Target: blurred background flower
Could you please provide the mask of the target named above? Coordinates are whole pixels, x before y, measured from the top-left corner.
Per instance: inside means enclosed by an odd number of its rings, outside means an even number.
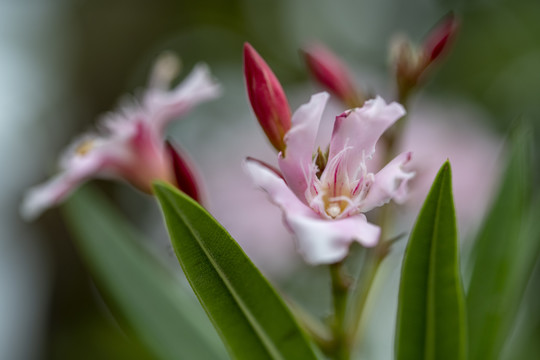
[[[199,108],[169,129],[171,138],[180,143],[198,163],[208,184],[211,211],[238,239],[252,258],[277,281],[280,287],[322,314],[328,301],[325,275],[321,269],[305,269],[292,249],[292,242],[281,224],[280,215],[250,183],[241,168],[241,160],[248,155],[271,162],[275,155],[249,108],[242,75],[242,45],[248,40],[268,62],[282,83],[294,109],[306,101],[315,90],[297,50],[316,40],[326,44],[349,64],[361,88],[390,100],[396,96],[388,69],[388,43],[395,33],[403,32],[416,42],[450,9],[461,19],[461,29],[447,60],[437,66],[411,106],[410,136],[413,146],[420,145],[414,136],[433,141],[436,134],[444,135],[449,143],[431,145],[454,147],[453,135],[461,140],[460,154],[450,156],[457,180],[465,172],[480,171],[492,180],[501,169],[492,151],[517,116],[540,118],[540,82],[539,3],[533,0],[461,1],[363,1],[283,0],[270,2],[239,0],[225,2],[215,1],[132,0],[88,1],[83,0],[27,1],[1,0],[0,5],[0,166],[2,173],[0,192],[0,249],[0,359],[151,358],[144,349],[125,336],[97,292],[79,254],[74,248],[58,210],[50,211],[31,225],[20,220],[17,210],[24,190],[54,173],[57,155],[73,136],[87,129],[99,115],[114,107],[121,95],[142,87],[154,57],[165,49],[180,54],[185,70],[200,61],[207,62],[225,90],[223,98]],[[176,265],[154,200],[122,185],[98,183],[109,196],[119,202],[124,212],[144,230],[165,260]],[[384,270],[389,280],[379,286],[383,305],[373,311],[370,331],[362,351],[367,358],[391,359],[393,331],[395,291],[398,274],[396,262],[389,261]],[[456,184],[456,206],[465,220],[487,205],[480,202],[460,203],[462,185]],[[464,180],[463,187],[479,196],[489,195],[491,185],[476,189],[474,183]],[[493,168],[479,169],[471,154],[477,152],[485,165]],[[252,224],[258,218],[268,219],[259,227]],[[431,157],[414,148],[416,157]],[[339,112],[329,108],[327,117]],[[283,276],[295,270],[295,278]],[[425,135],[413,130],[417,126]]]

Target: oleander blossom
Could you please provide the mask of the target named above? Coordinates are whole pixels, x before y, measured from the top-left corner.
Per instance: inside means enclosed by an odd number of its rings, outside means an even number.
[[[300,107],[292,116],[292,126],[285,136],[286,150],[278,155],[279,170],[255,159],[248,159],[245,164],[247,170],[255,184],[267,192],[272,202],[281,208],[286,226],[296,236],[298,249],[308,263],[315,265],[334,263],[344,259],[352,242],[356,241],[367,247],[376,246],[380,235],[380,228],[367,222],[364,213],[393,200],[399,203],[404,201],[407,193],[407,182],[414,174],[405,170],[405,166],[411,159],[411,152],[401,153],[376,174],[368,172],[368,164],[374,153],[376,143],[385,130],[406,113],[404,108],[398,103],[387,104],[379,97],[367,101],[362,108],[354,108],[336,117],[327,155],[320,150],[313,156],[316,137],[321,117],[329,95],[323,92],[312,96],[310,102]]]
[[[196,66],[184,81],[174,88],[169,89],[170,82],[176,77],[179,67],[178,59],[171,54],[167,53],[159,57],[154,66],[150,76],[148,88],[143,92],[139,101],[131,100],[124,104],[116,111],[105,116],[99,123],[96,131],[85,134],[73,142],[59,159],[60,172],[50,180],[29,190],[25,196],[21,208],[21,215],[28,220],[35,218],[48,208],[60,203],[78,186],[91,178],[99,178],[124,180],[144,192],[151,193],[151,182],[157,179],[176,184],[175,164],[178,153],[174,156],[172,148],[166,144],[163,138],[165,127],[171,122],[186,114],[191,108],[201,102],[216,98],[220,92],[219,85],[214,82],[206,65],[200,64]]]

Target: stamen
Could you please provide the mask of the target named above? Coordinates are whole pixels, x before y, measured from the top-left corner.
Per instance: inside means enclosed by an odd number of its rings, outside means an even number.
[[[333,218],[337,217],[341,212],[341,208],[337,203],[333,203],[328,206],[326,210],[329,216],[330,216]]]
[[[76,149],[75,151],[77,155],[83,156],[85,155],[94,148],[94,141],[92,140],[86,140],[80,144]]]

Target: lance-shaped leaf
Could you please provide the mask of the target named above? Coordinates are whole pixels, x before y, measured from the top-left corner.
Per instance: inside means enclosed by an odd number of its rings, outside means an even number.
[[[64,204],[64,213],[76,241],[77,246],[85,259],[99,287],[129,330],[137,335],[159,359],[227,359],[227,354],[217,335],[194,297],[156,257],[144,247],[137,234],[130,226],[107,202],[99,193],[85,186]]]
[[[469,330],[470,358],[486,360],[498,358],[514,324],[516,315],[529,277],[540,250],[538,236],[527,229],[538,222],[538,213],[527,214],[535,209],[531,204],[532,173],[531,148],[531,129],[525,125],[513,132],[512,147],[504,177],[497,197],[477,238],[471,259],[472,274],[467,299]]]
[[[174,249],[181,265],[196,294],[229,350],[234,359],[316,359],[313,349],[283,301],[224,228],[193,200],[169,185],[158,183],[153,186],[163,210]]]
[[[457,242],[457,233],[452,191],[451,165],[447,161],[440,170],[421,210],[409,240],[403,262],[399,295],[395,350],[397,360],[457,360],[466,358],[466,330],[465,305],[459,268],[459,254]]]

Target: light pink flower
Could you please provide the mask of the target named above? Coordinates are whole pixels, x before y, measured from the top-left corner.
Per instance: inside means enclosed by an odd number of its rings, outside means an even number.
[[[353,240],[367,247],[374,246],[379,239],[380,231],[378,226],[368,223],[363,213],[388,202],[392,199],[398,202],[403,201],[406,194],[406,183],[414,175],[404,170],[411,157],[411,153],[404,153],[398,156],[376,174],[368,172],[367,164],[373,155],[376,143],[385,130],[406,113],[403,107],[396,103],[386,104],[381,97],[367,101],[363,107],[350,110],[336,117],[326,162],[313,157],[315,141],[321,117],[328,98],[328,93],[320,93],[313,96],[308,104],[301,106],[293,115],[291,128],[285,136],[286,150],[280,153],[278,159],[279,171],[259,161],[250,159],[246,160],[246,167],[254,182],[268,193],[272,202],[279,206],[283,212],[285,224],[298,240],[298,249],[308,263],[315,264],[334,263],[344,259]],[[323,163],[324,169],[316,165]]]
[[[171,157],[171,148],[167,149],[163,137],[165,127],[172,121],[185,114],[194,106],[201,102],[215,98],[219,95],[219,87],[212,79],[206,65],[197,65],[188,77],[176,87],[169,90],[170,81],[176,76],[178,68],[178,60],[170,54],[165,54],[156,61],[150,79],[148,88],[142,95],[140,103],[135,101],[124,105],[116,112],[106,115],[101,121],[96,132],[85,134],[73,143],[61,157],[59,163],[60,173],[45,183],[30,189],[25,196],[21,208],[22,217],[32,219],[40,215],[44,210],[61,202],[77,187],[90,178],[100,178],[125,180],[140,190],[151,193],[151,182],[158,179],[176,184],[175,173],[176,160]]]

